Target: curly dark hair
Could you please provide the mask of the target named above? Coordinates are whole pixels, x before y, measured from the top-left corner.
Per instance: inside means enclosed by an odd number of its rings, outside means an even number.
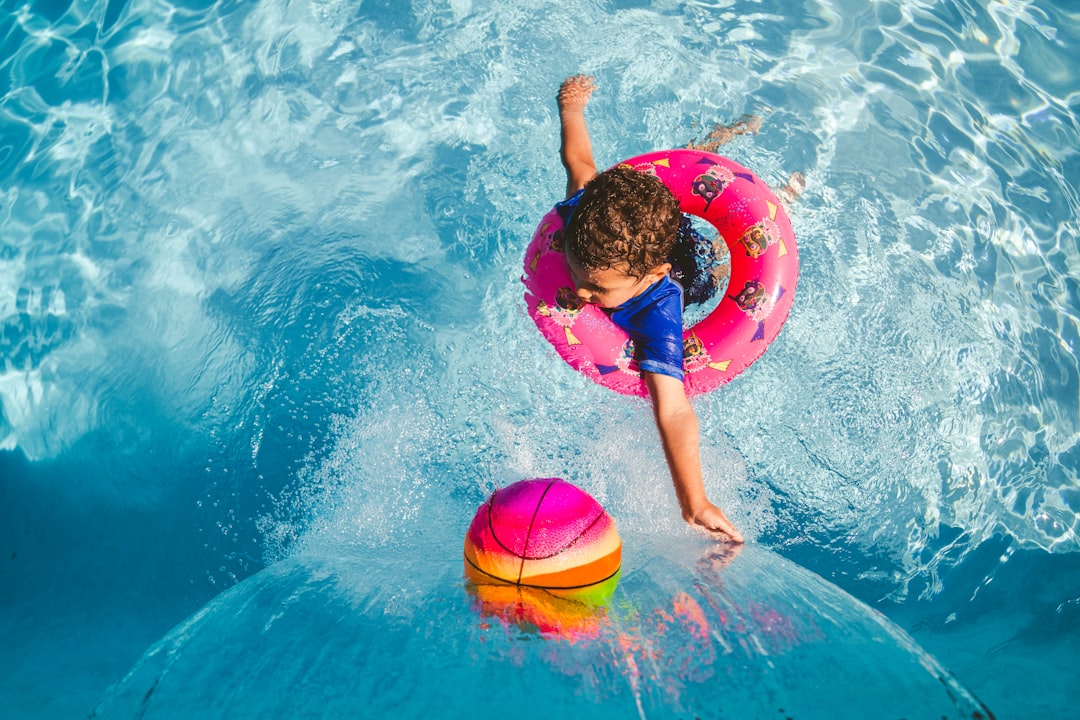
[[[601,173],[588,182],[565,232],[566,251],[587,271],[626,267],[629,276],[640,278],[667,260],[676,241],[681,215],[677,199],[657,177],[625,166],[617,166]]]

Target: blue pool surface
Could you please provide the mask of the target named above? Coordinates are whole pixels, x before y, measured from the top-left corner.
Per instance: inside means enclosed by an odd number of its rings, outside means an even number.
[[[946,677],[960,708],[1006,720],[1072,718],[1080,681],[1073,657],[1080,640],[1080,279],[1080,80],[1080,16],[1066,0],[805,0],[543,0],[0,0],[0,705],[15,718],[121,716],[155,684],[166,649],[175,647],[176,677],[203,678],[198,697],[238,697],[237,717],[260,708],[223,664],[274,655],[304,640],[303,612],[345,629],[347,640],[304,658],[311,667],[378,661],[355,647],[381,643],[407,680],[421,650],[393,640],[447,622],[452,649],[481,641],[481,618],[457,572],[464,528],[489,492],[524,477],[565,477],[591,492],[617,520],[628,553],[613,619],[634,603],[656,608],[682,591],[697,599],[759,567],[779,573],[779,586],[745,582],[721,610],[743,613],[762,594],[822,615],[876,629],[885,648],[923,664],[904,680]],[[800,281],[788,323],[761,360],[727,386],[696,401],[707,489],[750,541],[721,576],[701,576],[702,545],[682,527],[648,405],[596,387],[559,362],[524,312],[521,255],[539,219],[563,193],[554,92],[564,77],[590,72],[599,86],[587,114],[599,164],[703,140],[713,126],[756,114],[762,127],[717,148],[777,188],[802,171],[808,187],[789,210],[799,241]],[[460,672],[516,673],[614,712],[677,716],[718,691],[711,679],[689,690],[690,706],[671,699],[669,677],[635,692],[616,635],[573,650],[605,670],[575,686],[545,659],[561,639],[500,635],[494,651]],[[849,648],[789,647],[735,707],[767,717],[784,706],[754,700],[798,691],[796,661],[879,662],[884,656]],[[144,710],[183,717],[186,689],[162,680]],[[720,673],[704,646],[679,656],[689,672]],[[419,681],[399,686],[411,712],[436,699]],[[266,661],[251,682],[277,683],[292,666]],[[836,703],[800,707],[799,717],[836,716]],[[333,688],[344,703],[367,691],[343,681]],[[205,632],[229,641],[212,651]]]

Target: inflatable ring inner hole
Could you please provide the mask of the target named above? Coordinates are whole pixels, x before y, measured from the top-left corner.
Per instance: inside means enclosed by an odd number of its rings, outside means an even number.
[[[708,299],[700,303],[690,303],[684,308],[683,325],[684,330],[693,326],[702,320],[715,310],[727,292],[731,273],[731,261],[730,250],[726,241],[709,221],[696,215],[684,212],[683,216],[689,219],[692,227],[700,236],[713,243],[716,258],[710,271],[717,283],[715,293]]]

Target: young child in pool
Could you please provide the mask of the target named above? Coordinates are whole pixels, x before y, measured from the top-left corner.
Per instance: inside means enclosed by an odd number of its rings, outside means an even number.
[[[742,543],[743,537],[722,511],[705,496],[699,446],[699,425],[683,386],[682,288],[668,276],[672,266],[668,259],[676,240],[681,214],[676,197],[655,177],[625,168],[613,168],[598,175],[583,112],[595,87],[590,77],[579,75],[565,79],[557,96],[561,127],[561,159],[567,174],[567,197],[558,205],[566,223],[565,242],[567,259],[579,298],[600,307],[633,339],[638,362],[654,407],[654,415],[684,521],[730,541]]]

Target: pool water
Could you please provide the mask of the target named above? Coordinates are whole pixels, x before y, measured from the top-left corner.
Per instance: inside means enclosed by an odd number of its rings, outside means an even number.
[[[524,312],[520,257],[538,219],[563,192],[554,91],[567,74],[592,73],[600,86],[587,112],[598,163],[701,140],[712,126],[757,114],[762,127],[719,148],[776,188],[801,171],[808,187],[789,211],[799,238],[801,277],[789,321],[765,356],[729,385],[696,401],[709,491],[751,541],[825,578],[892,619],[1000,718],[1071,717],[1080,626],[1080,371],[1075,354],[1080,332],[1079,16],[1065,0],[818,2],[332,1],[0,0],[0,697],[17,718],[87,716],[163,636],[263,570],[318,557],[370,558],[381,564],[421,547],[457,552],[473,511],[493,489],[526,476],[563,476],[590,490],[618,520],[625,542],[682,530],[648,406],[593,386],[555,358]]]
[[[470,717],[723,718],[777,717],[796,718],[934,717],[967,720],[992,714],[890,621],[819,577],[757,546],[731,548],[686,533],[633,539],[625,570],[607,603],[600,607],[510,586],[472,585],[462,591],[460,558],[434,550],[422,556],[409,548],[389,560],[354,554],[338,558],[300,553],[274,564],[226,591],[152,646],[121,681],[112,686],[93,713],[93,718],[402,717]]]

